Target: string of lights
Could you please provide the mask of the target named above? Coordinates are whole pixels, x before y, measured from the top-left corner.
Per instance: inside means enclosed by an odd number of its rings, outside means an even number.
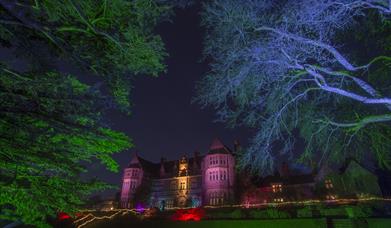
[[[257,207],[268,206],[272,206],[293,205],[306,205],[324,203],[331,203],[346,204],[358,202],[375,201],[382,201],[391,202],[391,198],[371,197],[366,197],[368,198],[348,199],[340,199],[320,200],[319,199],[300,201],[290,201],[274,203],[267,203],[247,204],[241,204],[222,206],[204,206],[204,208],[216,208],[227,207],[225,208],[234,207],[234,208],[241,207],[247,207],[252,208]]]
[[[77,225],[76,228],[80,228],[96,220],[109,219],[111,220],[112,219],[119,214],[124,215],[128,213],[132,213],[137,214],[136,210],[132,209],[119,209],[115,210],[111,210],[116,212],[109,216],[96,216],[91,213],[89,213],[86,215],[78,219],[73,222],[76,226]],[[90,217],[92,218],[90,219],[85,221],[84,222],[85,219],[89,218]],[[84,221],[83,223],[76,225],[81,222],[82,221]]]
[[[352,199],[345,199],[323,200],[315,200],[295,201],[291,201],[275,203],[270,203],[248,204],[222,205],[220,206],[205,206],[202,208],[242,208],[244,207],[249,208],[253,208],[267,206],[271,206],[273,207],[287,205],[307,205],[323,203],[335,203],[343,205],[343,204],[347,204],[359,202],[378,201],[391,202],[391,198],[371,197],[366,198]],[[108,219],[112,219],[119,214],[124,215],[128,213],[139,214],[140,210],[132,209],[115,209],[109,211],[116,212],[109,216],[96,216],[90,213],[78,219],[73,222],[77,228],[80,228],[96,220]],[[174,207],[166,209],[169,210],[190,209],[193,207]],[[82,212],[89,212],[93,210],[86,210]],[[81,222],[84,222],[78,225],[76,225]],[[85,219],[90,218],[87,220]]]
[[[263,203],[241,204],[227,205],[205,206],[202,207],[206,208],[244,208],[242,207],[248,208],[273,206],[294,205],[306,205],[324,203],[330,203],[347,204],[356,202],[375,201],[380,201],[391,202],[391,198],[373,197],[366,197],[368,198],[348,199],[335,199],[323,200],[317,199],[301,201],[291,201],[271,203],[269,202]],[[194,207],[172,207],[165,209],[168,210],[189,209]]]

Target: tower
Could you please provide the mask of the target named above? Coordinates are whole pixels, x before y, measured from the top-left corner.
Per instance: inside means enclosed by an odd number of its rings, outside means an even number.
[[[224,145],[219,139],[215,139],[212,143],[206,156],[204,157],[202,165],[203,171],[202,170],[203,180],[203,193],[204,205],[223,205],[228,203],[233,200],[234,174],[234,170],[235,162],[234,158],[230,149]]]
[[[138,156],[135,154],[132,159],[128,167],[124,169],[123,180],[120,199],[120,207],[124,208],[128,208],[132,206],[130,202],[133,198],[134,194],[136,190],[141,184],[144,173]]]

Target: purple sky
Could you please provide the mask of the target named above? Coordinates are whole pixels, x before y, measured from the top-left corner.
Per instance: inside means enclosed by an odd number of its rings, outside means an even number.
[[[169,54],[167,61],[168,70],[166,74],[161,75],[157,78],[141,76],[135,80],[132,97],[133,107],[131,116],[127,116],[117,111],[111,111],[106,118],[113,129],[123,131],[133,139],[135,147],[129,150],[113,155],[121,167],[121,171],[117,173],[108,172],[100,164],[94,164],[90,166],[91,175],[96,176],[110,183],[120,185],[123,168],[130,162],[131,156],[136,150],[140,156],[149,160],[158,162],[162,156],[168,159],[176,159],[185,154],[191,157],[196,149],[202,154],[206,153],[209,146],[216,137],[232,149],[234,139],[238,139],[242,145],[247,145],[247,141],[251,134],[248,129],[229,129],[222,123],[215,123],[214,109],[202,109],[198,104],[190,103],[195,94],[195,84],[208,70],[207,64],[201,61],[203,32],[200,26],[199,5],[188,9],[178,11],[172,22],[160,25],[157,30],[162,37]],[[65,66],[65,72],[70,70]]]

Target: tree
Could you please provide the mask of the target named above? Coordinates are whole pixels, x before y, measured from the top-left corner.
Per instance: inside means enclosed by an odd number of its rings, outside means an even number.
[[[0,136],[0,168],[0,206],[2,219],[13,220],[19,219],[24,223],[45,226],[46,215],[54,215],[58,212],[73,213],[82,206],[84,198],[94,191],[104,189],[108,186],[98,181],[85,181],[80,178],[80,174],[87,171],[79,162],[98,158],[110,171],[118,171],[118,164],[110,157],[112,153],[118,152],[132,145],[128,137],[123,134],[101,126],[101,112],[104,106],[104,99],[97,91],[90,87],[81,83],[73,77],[60,75],[56,73],[37,74],[33,73],[22,74],[3,68],[0,74],[0,104]]]
[[[165,70],[164,59],[167,55],[161,38],[153,32],[158,23],[168,19],[174,6],[185,6],[188,1],[182,0],[104,0],[100,1],[90,0],[76,1],[72,0],[60,1],[56,0],[16,1],[1,0],[0,5],[0,43],[2,47],[11,49],[15,56],[26,58],[31,65],[26,69],[13,69],[4,64],[0,64],[0,211],[0,219],[15,220],[41,227],[48,226],[46,218],[60,212],[73,213],[77,211],[91,192],[107,188],[107,184],[94,180],[88,181],[81,179],[80,174],[87,171],[81,163],[98,160],[112,171],[118,171],[118,164],[110,157],[114,153],[119,152],[132,146],[131,140],[124,134],[112,130],[105,125],[101,115],[113,105],[112,96],[117,107],[130,114],[129,92],[131,87],[131,78],[135,75],[149,75],[156,76]],[[111,97],[104,96],[95,86],[88,86],[78,81],[74,76],[64,75],[52,68],[50,64],[53,59],[70,60],[78,66],[92,72],[103,80],[108,86]]]
[[[92,0],[80,1],[71,0],[63,1],[56,0],[52,1],[41,1],[0,1],[0,38],[4,44],[11,45],[16,49],[21,49],[24,55],[28,55],[34,59],[38,51],[34,47],[43,48],[37,44],[41,44],[53,54],[65,58],[70,59],[77,64],[94,72],[108,83],[112,93],[120,107],[126,110],[131,106],[128,100],[130,85],[129,80],[131,75],[144,74],[156,76],[165,70],[163,60],[166,55],[161,37],[154,34],[153,30],[157,23],[167,19],[170,14],[171,5],[162,4],[158,1],[148,0],[136,0],[132,1],[120,0],[106,1],[108,0],[96,1]],[[164,3],[171,1],[160,1]],[[42,58],[37,60],[41,62]]]
[[[222,0],[207,3],[204,7],[203,23],[207,30],[204,53],[206,58],[211,60],[211,72],[199,83],[197,101],[205,106],[213,105],[217,110],[219,120],[226,121],[231,127],[242,124],[258,129],[250,146],[239,160],[243,167],[249,166],[255,171],[272,171],[276,157],[281,154],[310,163],[317,161],[319,165],[326,164],[328,160],[339,162],[352,155],[360,159],[369,158],[368,151],[372,152],[380,166],[391,168],[390,146],[390,109],[391,101],[388,87],[391,83],[389,76],[391,69],[390,47],[391,25],[388,18],[391,13],[391,5],[390,1],[372,0],[282,1],[248,1]],[[292,153],[295,142],[299,138],[304,139],[306,145],[304,150],[298,155]]]

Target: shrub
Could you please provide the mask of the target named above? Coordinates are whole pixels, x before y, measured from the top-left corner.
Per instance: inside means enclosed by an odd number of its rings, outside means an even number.
[[[264,210],[251,210],[249,213],[250,218],[257,219],[263,219],[268,218],[268,215],[266,211]]]
[[[321,216],[346,216],[346,210],[344,208],[338,207],[336,208],[324,208],[320,209]]]
[[[241,209],[235,209],[235,210],[231,212],[230,217],[230,218],[235,219],[239,219],[244,217],[244,215]]]
[[[303,207],[305,208],[298,209],[297,212],[297,217],[301,218],[305,217],[303,218],[306,218],[312,217],[312,209],[309,207]]]
[[[349,207],[345,207],[345,209],[349,218],[360,218],[369,217],[373,215],[373,212],[371,208],[363,206],[347,206]]]

